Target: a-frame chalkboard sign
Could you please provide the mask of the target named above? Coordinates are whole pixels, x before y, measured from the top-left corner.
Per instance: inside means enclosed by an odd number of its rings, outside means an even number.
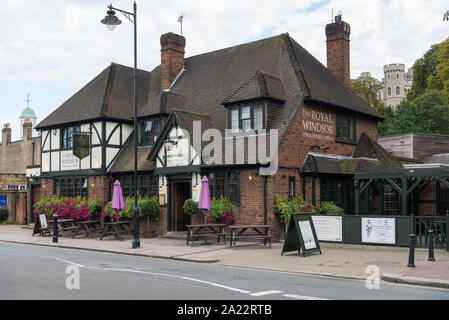
[[[304,257],[318,252],[322,254],[319,243],[314,226],[312,218],[309,214],[302,214],[298,213],[296,214],[292,214],[287,231],[286,239],[283,248],[282,255],[287,252],[297,251],[299,256],[302,248],[303,255]]]

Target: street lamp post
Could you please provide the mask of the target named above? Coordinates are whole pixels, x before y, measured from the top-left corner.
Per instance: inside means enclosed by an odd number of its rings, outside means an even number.
[[[115,10],[120,12],[130,21],[134,24],[134,231],[133,248],[140,248],[139,231],[139,216],[137,192],[137,153],[138,133],[137,110],[137,7],[136,2],[134,2],[133,9],[133,13],[118,9],[113,7],[112,4],[108,6],[107,16],[101,21],[104,24],[112,31],[114,30],[116,26],[122,23],[120,19],[115,15]]]

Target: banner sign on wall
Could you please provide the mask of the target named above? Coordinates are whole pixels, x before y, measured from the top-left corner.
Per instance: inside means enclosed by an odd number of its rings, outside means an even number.
[[[82,132],[74,132],[73,135],[73,155],[80,159],[81,160],[89,156],[90,154],[90,133]]]
[[[7,196],[0,196],[0,205],[3,206],[7,206]]]
[[[340,216],[312,216],[313,221],[317,235],[319,241],[338,242],[343,242],[343,218]]]
[[[393,218],[362,218],[362,243],[387,244],[396,244],[395,219]]]

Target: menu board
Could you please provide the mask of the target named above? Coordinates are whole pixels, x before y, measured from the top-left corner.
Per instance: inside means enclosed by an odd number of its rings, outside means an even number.
[[[396,244],[395,222],[395,218],[362,218],[362,243],[387,244]]]
[[[317,235],[319,241],[338,242],[343,242],[343,218],[340,216],[313,216],[312,218],[315,228]]]

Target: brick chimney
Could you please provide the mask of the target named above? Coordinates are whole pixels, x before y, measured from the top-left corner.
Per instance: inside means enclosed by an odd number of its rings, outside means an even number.
[[[327,25],[326,27],[327,49],[327,67],[331,73],[343,82],[348,87],[350,87],[350,25],[342,20],[341,14],[335,17],[335,22]]]
[[[11,143],[11,131],[10,124],[8,123],[6,124],[4,124],[4,128],[2,130],[2,144],[4,145],[8,143]]]
[[[186,41],[184,37],[173,33],[168,33],[161,36],[160,40],[161,46],[161,65],[160,69],[161,75],[161,91],[168,89],[172,83],[180,73],[184,66],[184,58]]]
[[[23,126],[23,140],[28,140],[32,138],[32,124],[29,118],[25,119]]]

